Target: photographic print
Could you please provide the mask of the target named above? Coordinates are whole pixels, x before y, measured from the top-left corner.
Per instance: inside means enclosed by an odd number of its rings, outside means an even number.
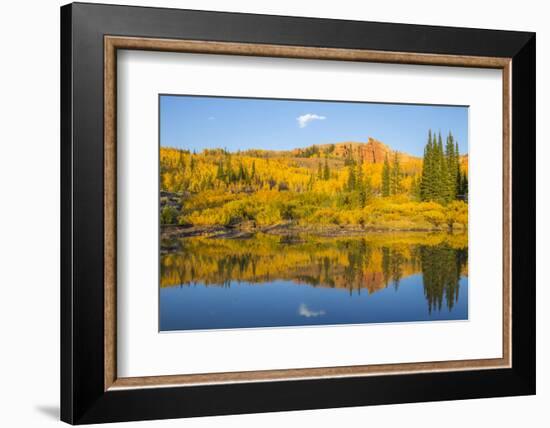
[[[160,227],[159,330],[164,331],[462,320],[468,320],[468,106],[459,106],[175,95],[159,95],[159,205]]]

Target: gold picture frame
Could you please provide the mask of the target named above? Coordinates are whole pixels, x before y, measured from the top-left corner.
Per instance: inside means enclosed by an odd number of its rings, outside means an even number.
[[[451,371],[510,368],[512,363],[511,274],[511,238],[511,179],[511,78],[512,58],[374,51],[366,50],[205,41],[114,36],[106,35],[104,39],[104,322],[105,329],[104,344],[104,391],[124,389],[269,381],[369,376]],[[503,105],[502,109],[503,181],[503,285],[502,358],[352,366],[197,374],[139,377],[118,377],[116,363],[117,359],[116,282],[116,176],[116,118],[117,50],[136,50],[159,51],[216,55],[235,55],[323,60],[486,68],[502,70],[502,85]]]

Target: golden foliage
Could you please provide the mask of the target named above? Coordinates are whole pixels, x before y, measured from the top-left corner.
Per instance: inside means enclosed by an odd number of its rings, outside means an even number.
[[[164,224],[177,223],[201,226],[214,225],[228,225],[251,221],[260,227],[288,222],[304,225],[308,224],[359,225],[367,228],[424,230],[450,228],[466,228],[468,223],[467,203],[456,201],[446,206],[431,202],[418,202],[413,184],[418,182],[422,161],[416,158],[411,158],[401,164],[400,194],[392,197],[381,197],[382,163],[365,163],[349,168],[341,159],[311,158],[299,158],[286,155],[276,156],[266,151],[253,151],[230,154],[221,149],[205,150],[199,154],[168,148],[160,148],[161,190],[178,195],[180,200],[179,211],[174,214],[171,209],[163,212]],[[357,183],[353,190],[349,188],[350,174],[355,174],[352,181]]]

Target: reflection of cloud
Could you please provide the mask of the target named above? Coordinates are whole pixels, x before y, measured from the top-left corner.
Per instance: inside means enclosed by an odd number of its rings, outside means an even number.
[[[317,120],[324,120],[327,118],[324,116],[322,116],[315,114],[308,113],[300,116],[296,119],[298,122],[300,128],[305,128],[310,121]]]
[[[324,310],[320,310],[316,311],[309,308],[308,308],[306,304],[302,303],[299,307],[298,311],[299,315],[307,317],[307,318],[312,317],[316,317],[325,315],[326,312]]]

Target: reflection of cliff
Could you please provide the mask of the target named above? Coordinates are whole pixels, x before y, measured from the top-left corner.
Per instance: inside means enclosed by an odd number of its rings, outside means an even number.
[[[217,286],[229,286],[232,280],[259,284],[279,279],[312,286],[348,289],[350,293],[365,291],[369,293],[391,286],[398,288],[401,279],[413,274],[423,272],[425,290],[430,307],[440,307],[444,299],[451,308],[457,296],[460,273],[467,263],[467,237],[463,235],[431,234],[376,234],[365,237],[357,238],[319,238],[298,236],[284,237],[261,235],[248,239],[225,239],[187,238],[180,241],[181,251],[161,256],[161,286],[166,287],[198,283]]]

